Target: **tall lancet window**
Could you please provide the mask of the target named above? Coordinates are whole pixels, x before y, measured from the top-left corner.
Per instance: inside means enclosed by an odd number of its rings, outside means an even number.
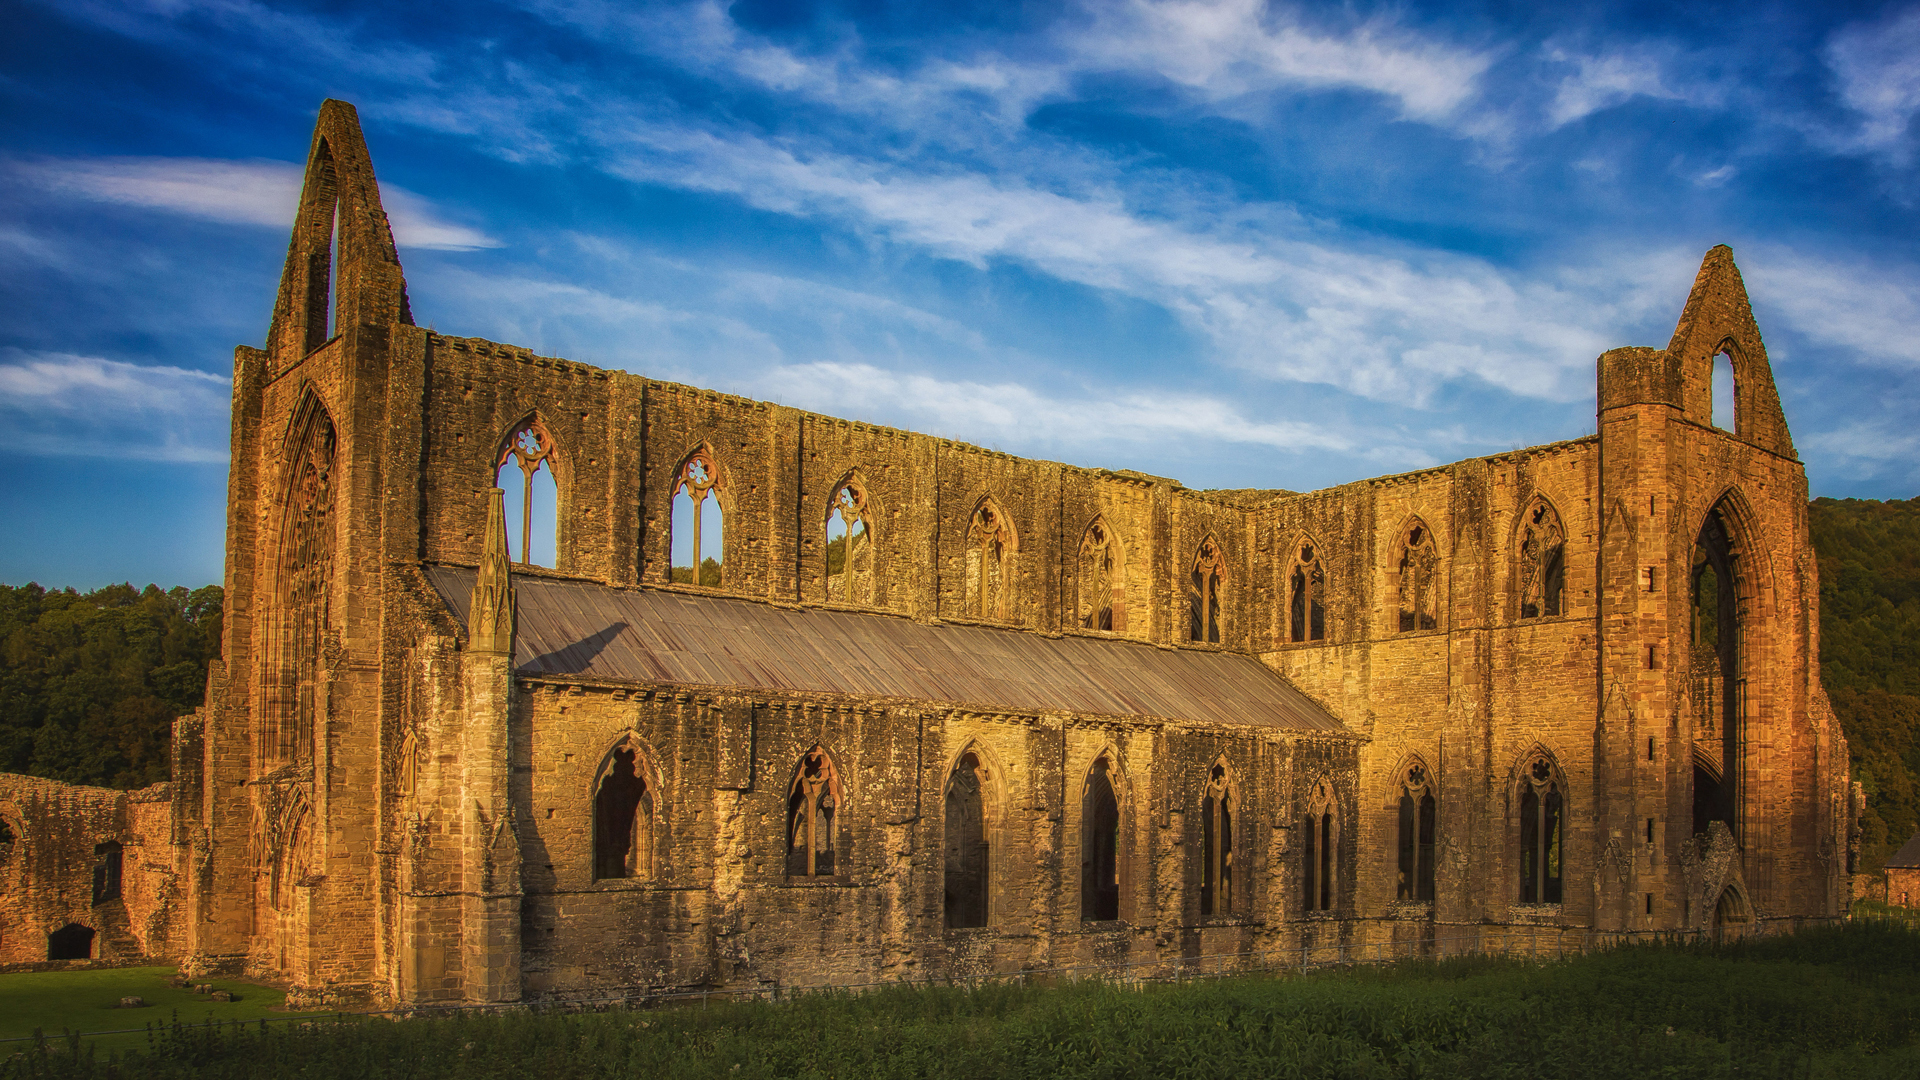
[[[1293,642],[1325,640],[1325,577],[1321,561],[1313,544],[1303,542],[1298,545],[1290,581],[1290,601],[1289,640]]]
[[[1079,552],[1077,583],[1078,590],[1077,621],[1081,628],[1106,631],[1124,631],[1127,627],[1125,564],[1119,540],[1102,517],[1096,517],[1086,530]]]
[[[839,780],[826,750],[816,745],[803,755],[796,768],[789,795],[787,872],[790,877],[829,876],[836,874],[837,827],[841,797]]]
[[[1520,618],[1525,619],[1562,615],[1565,583],[1565,533],[1557,513],[1546,499],[1535,497],[1522,514],[1522,529],[1518,551],[1518,581],[1520,597]]]
[[[502,488],[509,526],[509,558],[522,565],[557,566],[558,487],[555,473],[558,457],[554,440],[541,421],[530,417],[508,437],[496,464],[496,486]],[[515,543],[510,531],[517,525],[519,534]]]
[[[1551,759],[1542,753],[1531,758],[1521,771],[1519,787],[1520,904],[1558,904],[1563,898],[1565,805],[1564,783]]]
[[[1234,815],[1237,809],[1228,772],[1224,764],[1215,764],[1210,771],[1207,785],[1202,794],[1201,821],[1201,848],[1202,862],[1200,912],[1202,916],[1230,915],[1234,909],[1234,886],[1236,874],[1234,855]]]
[[[1301,822],[1303,909],[1308,912],[1332,911],[1336,903],[1335,874],[1337,866],[1338,830],[1334,792],[1330,783],[1324,780],[1317,783],[1309,794],[1305,813]]]
[[[1402,773],[1398,806],[1398,855],[1397,900],[1430,903],[1434,900],[1434,867],[1437,806],[1429,773],[1423,762],[1415,761]]]
[[[1224,577],[1224,559],[1218,544],[1211,536],[1201,542],[1191,574],[1190,597],[1190,640],[1197,642],[1217,643],[1221,642],[1221,596]]]
[[[723,517],[718,496],[721,486],[719,473],[709,450],[703,446],[686,459],[675,479],[672,490],[671,546],[671,581],[716,588],[723,583],[724,569]]]
[[[281,547],[280,584],[283,621],[272,630],[282,641],[267,657],[269,664],[280,664],[268,704],[268,722],[262,732],[262,755],[264,760],[310,760],[316,726],[325,712],[328,677],[326,659],[337,521],[334,516],[336,433],[333,423],[316,401],[309,400],[296,420],[302,431],[291,461]]]
[[[1009,518],[993,499],[981,500],[974,513],[969,528],[967,561],[968,615],[987,620],[1009,620],[1013,615],[1014,560],[1018,547],[1017,535]]]
[[[868,509],[866,488],[856,479],[847,479],[835,491],[828,510],[826,556],[827,594],[830,601],[865,606],[873,604],[875,560],[871,517]]]
[[[1428,630],[1438,627],[1439,568],[1440,560],[1431,532],[1424,523],[1417,521],[1408,528],[1403,541],[1401,557],[1398,566],[1398,630],[1403,631]]]

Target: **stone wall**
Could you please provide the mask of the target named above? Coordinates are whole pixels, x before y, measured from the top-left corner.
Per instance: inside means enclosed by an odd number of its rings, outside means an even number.
[[[0,814],[12,842],[0,844],[0,963],[13,964],[63,959],[130,960],[170,956],[177,914],[170,829],[171,796],[167,783],[132,792],[70,785],[34,777],[0,773]]]

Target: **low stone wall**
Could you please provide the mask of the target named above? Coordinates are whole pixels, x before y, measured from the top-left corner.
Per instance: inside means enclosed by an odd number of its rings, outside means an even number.
[[[37,777],[0,773],[0,817],[11,840],[0,840],[0,955],[0,965],[36,964],[82,961],[141,962],[166,955],[174,895],[169,785],[161,784],[133,792],[65,784]]]

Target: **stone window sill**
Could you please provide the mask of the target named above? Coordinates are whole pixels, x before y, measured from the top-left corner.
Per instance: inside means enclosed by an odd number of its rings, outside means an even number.
[[[859,884],[850,875],[819,875],[813,876],[795,875],[783,878],[779,883],[779,887],[796,888],[851,887]]]

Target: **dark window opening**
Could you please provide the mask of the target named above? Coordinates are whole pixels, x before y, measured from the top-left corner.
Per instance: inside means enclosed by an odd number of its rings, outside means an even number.
[[[93,868],[92,904],[98,904],[121,898],[122,893],[122,871],[123,849],[121,843],[109,841],[95,846],[95,862]]]
[[[1201,916],[1229,915],[1234,911],[1234,868],[1233,800],[1226,770],[1223,765],[1215,765],[1211,771],[1202,804],[1202,875],[1200,898]]]
[[[77,960],[92,959],[95,930],[83,925],[71,923],[48,935],[48,960]]]
[[[988,772],[977,754],[970,751],[961,757],[949,779],[945,796],[945,842],[944,895],[945,925],[949,928],[985,927],[989,921],[989,842],[986,811]]]
[[[1291,575],[1290,633],[1289,640],[1295,642],[1325,639],[1325,578],[1321,563],[1313,547],[1304,544],[1300,547],[1298,558]]]
[[[1425,765],[1417,763],[1409,767],[1403,779],[1399,808],[1397,900],[1430,903],[1434,900],[1434,868],[1436,817],[1436,804]]]
[[[1564,867],[1564,799],[1555,770],[1546,758],[1535,758],[1523,772],[1520,805],[1520,904],[1556,904],[1562,902]]]
[[[1119,919],[1119,806],[1110,776],[1108,759],[1104,755],[1095,761],[1087,783],[1082,809],[1083,867],[1082,919],[1092,921]]]
[[[1739,553],[1725,510],[1717,506],[1708,516],[1694,546],[1691,585],[1693,628],[1690,665],[1693,697],[1699,712],[1695,718],[1696,740],[1717,747],[1719,775],[1702,785],[1703,771],[1695,769],[1695,832],[1704,832],[1709,821],[1722,821],[1737,840],[1739,836],[1737,814],[1744,746],[1742,637],[1736,587]]]
[[[596,880],[650,877],[652,872],[654,801],[644,775],[643,761],[636,746],[623,745],[613,752],[595,797],[594,816],[594,876]]]
[[[1331,785],[1323,781],[1316,785],[1301,824],[1303,838],[1302,859],[1303,906],[1306,911],[1330,911],[1334,908],[1335,894],[1333,878],[1336,866],[1337,844]]]
[[[1645,896],[1645,914],[1650,916],[1654,914],[1654,893],[1647,893]]]
[[[816,746],[803,755],[790,790],[788,813],[787,873],[791,876],[830,876],[834,874],[839,837],[837,833],[838,781],[829,758],[821,747]]]
[[[1650,817],[1646,823],[1646,842],[1651,845],[1655,839],[1655,819]]]
[[[1191,574],[1190,601],[1190,640],[1196,642],[1217,643],[1221,641],[1220,618],[1221,590],[1224,574],[1224,558],[1218,546],[1210,536],[1201,545]]]

